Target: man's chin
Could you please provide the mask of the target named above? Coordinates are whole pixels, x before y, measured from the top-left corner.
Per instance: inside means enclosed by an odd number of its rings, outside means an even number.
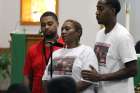
[[[50,33],[48,34],[47,34],[44,36],[48,39],[51,39],[55,37],[57,35]]]
[[[100,21],[98,21],[98,24],[102,25],[103,23]]]

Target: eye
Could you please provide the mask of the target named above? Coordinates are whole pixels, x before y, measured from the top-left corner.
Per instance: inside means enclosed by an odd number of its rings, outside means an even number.
[[[62,27],[61,30],[62,32],[64,29],[64,27]]]
[[[104,10],[104,7],[100,6],[99,7],[98,5],[97,10],[101,12]]]
[[[48,22],[47,25],[49,26],[53,25],[53,22]]]
[[[45,23],[41,23],[41,27],[45,27],[47,25]]]
[[[71,28],[66,27],[65,30],[67,31]]]
[[[104,9],[104,7],[100,7],[100,11],[103,11]]]
[[[62,27],[61,31],[62,29],[62,31],[65,30],[67,31],[71,29],[70,27],[66,26],[67,27]]]

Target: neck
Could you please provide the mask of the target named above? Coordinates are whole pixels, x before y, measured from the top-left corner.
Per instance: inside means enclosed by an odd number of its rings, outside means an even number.
[[[58,35],[56,34],[52,36],[47,35],[49,36],[44,36],[45,40],[48,41],[53,40],[57,40],[58,39]]]
[[[116,18],[115,19],[111,21],[107,24],[105,24],[105,34],[109,33],[114,27],[116,24],[117,23]]]
[[[46,36],[44,36],[44,40],[43,40],[45,45],[48,46],[49,46],[51,45],[45,42],[51,41],[55,41],[53,42],[57,41],[58,37],[58,35],[56,35],[52,37]]]
[[[72,43],[67,43],[66,46],[68,48],[74,48],[79,46],[80,45],[79,42],[70,42]]]

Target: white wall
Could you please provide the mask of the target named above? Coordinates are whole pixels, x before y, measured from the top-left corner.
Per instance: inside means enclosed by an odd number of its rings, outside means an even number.
[[[11,39],[10,37],[10,33],[16,30],[17,29],[22,29],[23,27],[19,25],[20,11],[20,0],[0,0],[0,47],[9,47],[9,40]],[[35,32],[39,30],[35,28],[39,28],[37,27],[33,27],[35,26],[31,27],[26,27],[25,25],[25,27],[28,31],[28,33],[35,33]]]
[[[118,15],[117,14],[117,19],[119,23],[121,23],[124,27],[125,25],[125,20],[126,22],[125,17],[125,0],[120,0],[121,5],[121,9]]]
[[[140,40],[140,11],[139,13],[140,9],[140,0],[130,0],[131,6],[131,10],[130,15],[131,19],[130,22],[131,20],[130,24],[130,28],[131,32],[134,37],[135,41],[136,41]]]
[[[96,33],[99,28],[99,27],[96,21],[95,16],[96,4],[97,0],[63,0],[59,0],[59,9],[60,27],[64,20],[69,19],[69,18],[78,20],[82,25],[83,27],[83,35],[81,41],[89,45],[93,45],[95,38]],[[10,33],[18,29],[22,30],[24,28],[27,30],[26,33],[37,33],[39,29],[39,26],[21,26],[19,25],[20,11],[20,0],[0,0],[0,47],[9,47],[9,42],[8,42],[10,39]]]
[[[65,20],[70,18],[71,19],[75,19],[81,23],[83,27],[83,35],[81,41],[83,43],[93,46],[96,34],[99,29],[99,25],[97,23],[95,15],[96,7],[97,0],[59,0],[59,11],[60,27],[64,21]],[[21,30],[17,32],[21,32],[24,27],[27,30],[26,33],[34,33],[32,34],[38,33],[39,27],[40,26],[21,26],[19,25],[20,15],[20,0],[0,0],[0,47],[9,47],[10,33],[16,30],[17,29]],[[139,33],[140,35],[139,29],[140,17],[139,19],[140,14],[138,8],[139,10],[139,5],[140,1],[138,0],[130,0],[132,4],[132,8],[130,24],[130,31],[134,37],[135,39],[135,41],[140,40],[140,38]],[[118,18],[119,22],[125,25],[125,20],[124,11],[124,6],[123,6],[121,11],[119,14]],[[60,29],[59,27],[59,31]],[[60,34],[60,30],[59,32]]]
[[[18,6],[19,8],[18,3],[19,3],[18,0],[14,0],[16,1],[14,2],[10,0],[10,3],[9,0],[0,0],[1,6],[1,7],[0,11],[1,9],[0,14],[1,12],[0,19],[1,20],[0,23],[1,27],[0,28],[0,47],[8,47],[9,43],[8,44],[9,38],[9,34],[12,30],[13,31],[15,23],[18,19],[18,10],[19,10]]]
[[[83,43],[93,46],[93,45],[95,38],[96,33],[99,29],[99,27],[97,23],[95,15],[96,9],[96,4],[97,0],[87,0],[89,1],[85,0],[60,0],[60,7],[59,5],[60,9],[59,12],[60,18],[61,20],[59,21],[63,22],[65,20],[70,18],[71,19],[75,19],[81,23],[83,27],[83,31],[82,40],[81,38],[82,43]]]
[[[124,25],[125,25],[126,20],[125,19],[125,7],[124,3],[125,1],[128,3],[129,7],[128,10],[129,8],[129,18],[130,16],[129,22],[130,22],[129,26],[129,30],[133,37],[134,37],[134,41],[137,42],[139,39],[140,41],[140,33],[139,29],[140,21],[140,16],[139,18],[140,14],[139,10],[140,6],[140,0],[122,0],[124,1],[120,0],[123,4],[122,5],[121,13],[119,13],[118,20],[118,21]]]

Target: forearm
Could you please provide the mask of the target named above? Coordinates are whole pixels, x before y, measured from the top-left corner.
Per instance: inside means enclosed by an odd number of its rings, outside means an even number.
[[[47,80],[42,80],[42,85],[45,93],[47,93]]]
[[[125,64],[125,68],[123,68],[115,72],[110,73],[106,74],[99,74],[99,81],[104,81],[115,80],[119,80],[124,79],[135,76],[137,72],[137,67],[136,62],[130,62]]]
[[[26,76],[24,76],[24,85],[28,87],[29,89],[29,78]]]
[[[99,74],[99,81],[106,81],[115,80],[119,80],[127,78],[133,76],[131,75],[130,74],[125,68],[123,69],[122,69],[116,72],[105,74]]]

